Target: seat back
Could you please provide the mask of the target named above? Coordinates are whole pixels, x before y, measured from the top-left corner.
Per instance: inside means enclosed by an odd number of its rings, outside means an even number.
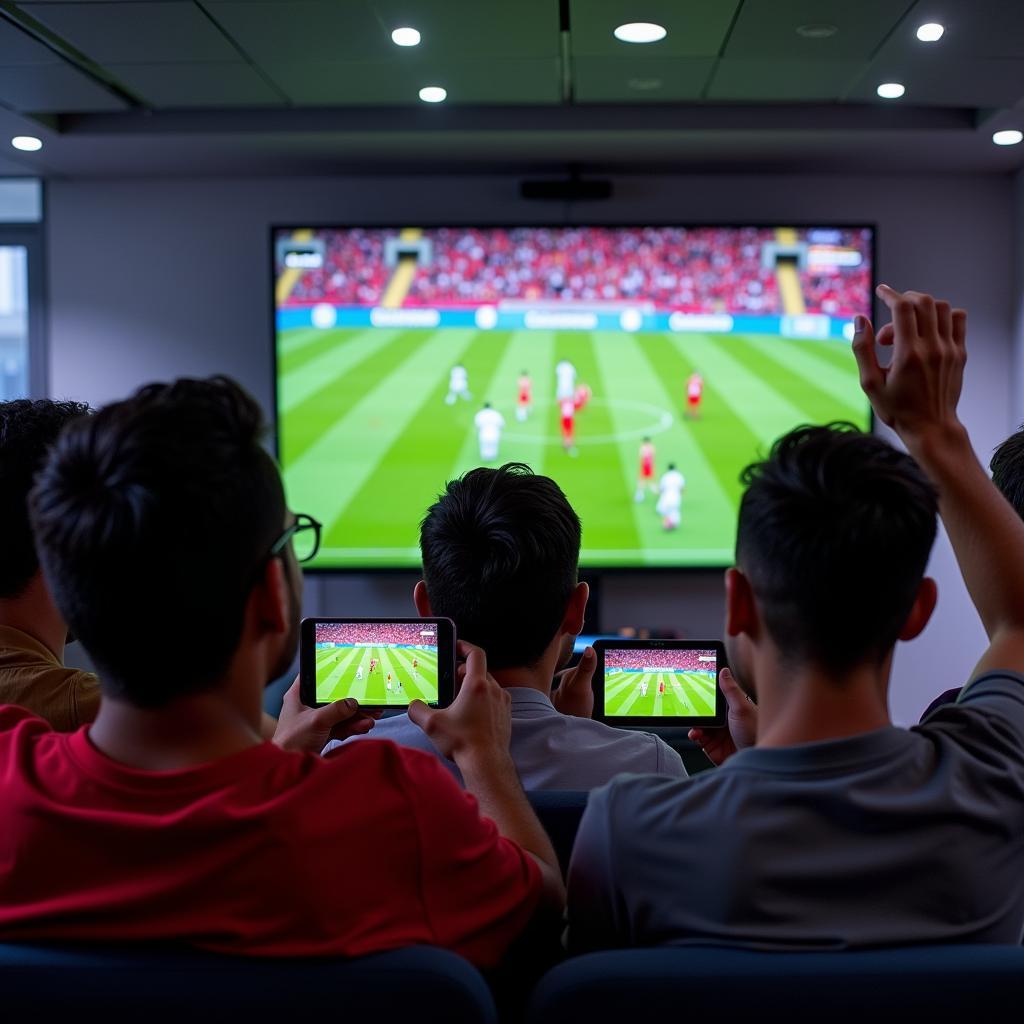
[[[13,1022],[66,1021],[86,1018],[129,1024],[224,1024],[228,1021],[280,1023],[287,1020],[376,1021],[386,1020],[435,1021],[442,1024],[496,1024],[496,1010],[484,977],[470,964],[452,952],[432,947],[411,947],[350,960],[326,959],[257,959],[151,947],[135,948],[0,945],[0,1003],[4,1019]]]
[[[644,1020],[786,1020],[786,1024],[903,1021],[949,1022],[1017,1020],[1024,1005],[1024,948],[973,945],[912,947],[872,951],[778,953],[702,947],[648,948],[596,953],[573,958],[551,970],[538,985],[531,1004],[529,1024],[560,1024],[573,1019],[591,1023],[634,1019],[641,1007]]]
[[[527,793],[528,799],[550,838],[555,849],[563,874],[567,872],[573,846],[583,812],[589,795],[588,791],[552,791],[532,791]]]

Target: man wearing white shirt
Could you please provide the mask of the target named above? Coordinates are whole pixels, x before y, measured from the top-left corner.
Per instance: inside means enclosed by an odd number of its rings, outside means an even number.
[[[474,421],[478,434],[480,456],[481,462],[489,462],[497,459],[501,433],[505,426],[504,416],[491,407],[490,403],[485,403],[483,408],[477,414]]]
[[[449,389],[446,398],[446,404],[451,405],[455,404],[458,398],[468,401],[471,397],[468,387],[468,372],[465,367],[460,364],[451,369],[449,383]]]
[[[555,367],[556,379],[556,400],[575,399],[577,371],[574,365],[570,361],[562,359]]]
[[[679,526],[682,495],[685,489],[685,478],[677,469],[674,463],[669,463],[667,472],[661,477],[659,484],[659,498],[656,508],[657,514],[661,516],[663,521],[663,526],[666,531],[675,529]]]

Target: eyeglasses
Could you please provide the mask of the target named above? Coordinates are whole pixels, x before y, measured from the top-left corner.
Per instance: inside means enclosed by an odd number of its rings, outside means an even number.
[[[296,560],[300,563],[305,563],[314,558],[320,547],[322,524],[311,516],[299,513],[292,524],[284,530],[271,547],[268,557],[273,558],[279,555],[291,540]]]

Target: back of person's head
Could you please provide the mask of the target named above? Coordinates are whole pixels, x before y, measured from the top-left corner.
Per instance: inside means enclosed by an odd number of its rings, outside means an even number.
[[[1024,427],[1021,427],[996,448],[990,463],[993,481],[1021,518],[1024,518]]]
[[[38,570],[39,564],[29,518],[28,497],[34,480],[62,429],[72,420],[88,414],[89,406],[77,402],[21,399],[0,403],[0,598],[14,598],[22,594]]]
[[[258,404],[232,380],[218,377],[147,385],[128,398],[68,427],[39,475],[31,497],[32,518],[44,571],[59,610],[99,667],[105,694],[141,707],[160,707],[179,697],[213,688],[223,675],[239,645],[247,599],[265,567],[271,547],[284,528],[285,506],[282,485],[275,463],[260,444],[264,424]]]
[[[481,646],[487,654],[489,668],[498,669],[536,664],[558,632],[576,584],[581,535],[580,520],[557,484],[548,477],[533,474],[527,465],[511,463],[496,469],[478,468],[451,482],[421,523],[421,547],[425,584],[433,613],[454,619],[460,638]]]
[[[914,461],[882,440],[844,423],[818,427],[801,427],[775,441],[767,460],[747,467],[741,479],[747,488],[740,503],[736,561],[751,583],[768,634],[785,659],[841,673],[872,660],[881,662],[893,647],[915,603],[937,528],[937,492]]]

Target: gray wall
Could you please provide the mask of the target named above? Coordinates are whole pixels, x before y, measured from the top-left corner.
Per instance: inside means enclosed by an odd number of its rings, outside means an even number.
[[[52,394],[103,403],[150,379],[227,372],[271,407],[268,229],[272,223],[393,222],[452,219],[514,222],[607,219],[629,221],[875,222],[879,229],[879,278],[895,286],[933,290],[970,309],[970,362],[962,412],[983,459],[1022,413],[1019,400],[1011,416],[1013,381],[1012,219],[1015,209],[1024,227],[1024,197],[1008,177],[871,177],[717,176],[622,178],[612,202],[565,205],[521,201],[512,178],[273,179],[157,181],[55,181],[49,186],[47,210]],[[922,638],[898,651],[891,706],[897,722],[913,721],[935,692],[964,680],[983,644],[983,636],[944,538],[931,561],[942,594],[935,619]],[[719,574],[616,575],[606,579],[603,614],[605,628],[625,623],[675,624],[688,635],[720,634],[722,591]],[[412,576],[314,578],[308,590],[308,610],[369,615],[409,613]]]

